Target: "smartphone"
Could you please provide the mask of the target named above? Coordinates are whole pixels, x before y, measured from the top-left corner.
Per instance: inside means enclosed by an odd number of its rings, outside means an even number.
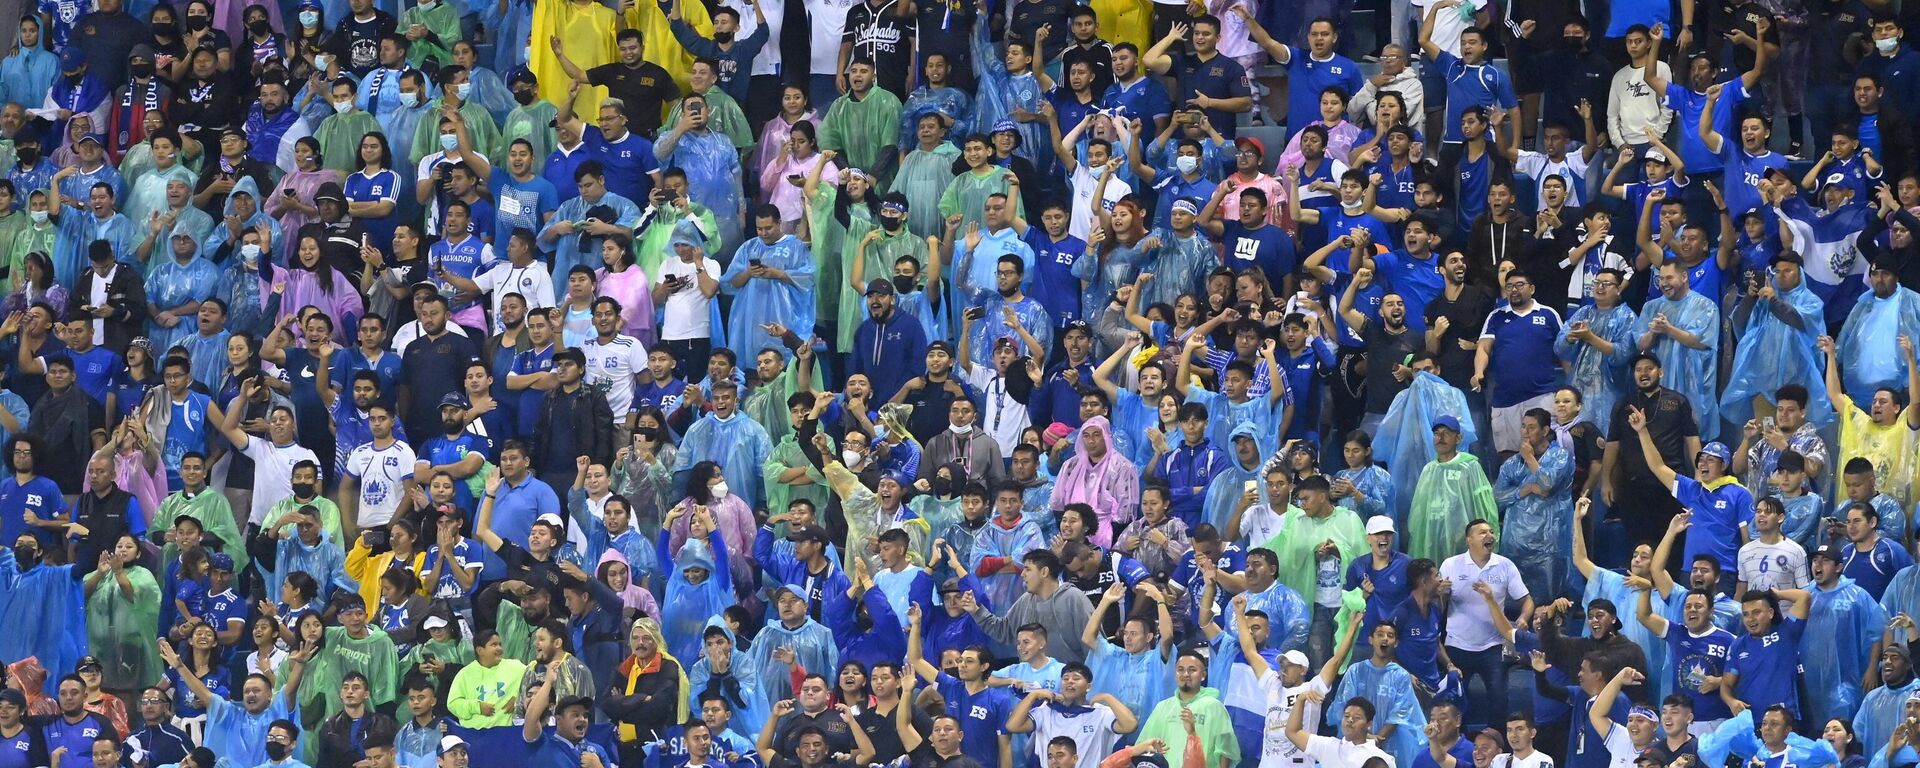
[[[984,315],[984,308],[980,307],[969,307],[964,313],[966,318],[973,320],[980,320]]]
[[[750,258],[749,263],[751,267],[757,268],[762,266],[762,260],[759,258]]]
[[[1257,484],[1257,480],[1246,480],[1243,484],[1243,493],[1251,492],[1255,491]]]

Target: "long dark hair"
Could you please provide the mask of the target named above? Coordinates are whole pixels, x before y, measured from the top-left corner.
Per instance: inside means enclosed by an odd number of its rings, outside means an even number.
[[[686,491],[688,499],[693,501],[697,505],[710,505],[713,501],[709,487],[710,481],[717,476],[722,476],[721,466],[717,463],[712,461],[701,461],[693,466],[689,472]]]
[[[361,141],[372,139],[377,140],[381,147],[379,161],[382,170],[390,170],[393,163],[391,145],[384,133],[377,131],[363,134]],[[354,155],[354,163],[356,172],[365,171],[366,162],[356,141]]]
[[[330,297],[333,295],[333,283],[334,271],[325,255],[323,247],[326,237],[323,224],[309,224],[302,227],[298,235],[295,251],[288,260],[288,270],[304,270],[313,273],[317,279],[318,287],[321,293]],[[311,268],[301,263],[299,253],[300,247],[308,240],[313,240],[316,250],[316,262]]]

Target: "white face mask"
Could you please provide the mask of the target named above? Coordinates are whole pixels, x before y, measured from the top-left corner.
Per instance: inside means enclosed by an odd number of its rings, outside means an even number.
[[[949,430],[956,435],[965,435],[970,433],[973,429],[973,425],[950,425]]]
[[[841,456],[842,460],[842,464],[850,468],[857,466],[861,463],[864,457],[858,450],[850,449],[843,449]]]
[[[49,211],[28,211],[29,220],[35,224],[43,224],[47,222],[49,218]]]
[[[1199,162],[1199,158],[1190,156],[1181,156],[1176,158],[1175,164],[1177,169],[1183,174],[1194,174],[1198,168]]]
[[[324,72],[328,69],[330,62],[329,56],[325,54],[316,54],[313,59],[315,69]],[[310,27],[318,24],[318,15],[315,13],[307,12],[302,14],[302,24]],[[313,18],[311,22],[306,20],[310,14]]]
[[[713,485],[709,488],[712,499],[716,503],[724,500],[730,495],[730,490],[725,480]]]
[[[419,94],[416,92],[400,92],[399,98],[402,105],[411,108],[419,105]]]
[[[303,27],[316,27],[319,23],[319,13],[316,11],[301,11],[298,15],[298,20]],[[324,69],[326,58],[324,55],[316,55],[314,59],[316,67]]]
[[[336,113],[344,114],[351,111],[354,107],[354,103],[352,99],[333,102],[332,105]]]
[[[471,83],[461,83],[455,86],[454,91],[458,98],[465,100],[470,96],[472,87]]]
[[[251,243],[241,244],[240,253],[244,261],[250,266],[257,263],[261,250],[259,245]]]
[[[1887,38],[1885,39],[1876,39],[1874,42],[1875,46],[1880,52],[1889,53],[1895,50],[1899,44],[1899,38]]]

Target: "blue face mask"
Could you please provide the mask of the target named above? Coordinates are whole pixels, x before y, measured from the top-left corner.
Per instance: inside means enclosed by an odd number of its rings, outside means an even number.
[[[451,152],[457,148],[459,143],[458,138],[456,134],[441,134],[439,138],[441,147],[444,151]]]
[[[472,87],[470,82],[468,83],[460,83],[455,88],[455,94],[463,101],[469,97]]]
[[[300,11],[298,15],[299,23],[304,27],[316,27],[319,23],[320,17],[318,11]]]

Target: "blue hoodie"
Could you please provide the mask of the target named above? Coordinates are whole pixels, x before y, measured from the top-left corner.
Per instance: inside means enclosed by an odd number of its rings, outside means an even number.
[[[869,378],[876,402],[887,402],[908,381],[925,373],[924,351],[929,341],[919,320],[896,307],[886,322],[871,317],[862,322],[855,332],[849,374],[864,374]]]

